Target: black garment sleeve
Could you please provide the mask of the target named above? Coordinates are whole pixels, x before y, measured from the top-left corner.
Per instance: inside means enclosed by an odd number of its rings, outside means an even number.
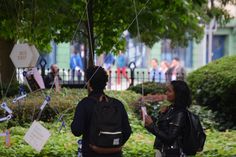
[[[156,130],[158,130],[158,129],[154,127],[157,127],[154,122],[149,126],[145,126],[145,127],[148,131],[154,135],[156,134]],[[154,130],[154,128],[155,128],[155,129]]]
[[[183,127],[185,124],[185,120],[186,120],[185,116],[186,116],[184,112],[178,112],[180,113],[176,113],[176,114],[172,121],[169,122],[169,128],[166,128],[166,130],[162,130],[158,128],[159,127],[155,124],[154,123],[149,126],[148,129],[151,132],[156,136],[161,139],[162,142],[166,144],[172,144],[179,135],[183,133],[181,133]]]
[[[46,88],[50,88],[51,77],[49,72],[48,76],[47,74],[46,77],[44,79],[44,83]]]
[[[81,136],[79,135],[83,134],[85,126],[85,109],[84,102],[83,100],[79,102],[76,108],[76,109],[73,120],[71,124],[71,129],[72,133],[76,136]]]

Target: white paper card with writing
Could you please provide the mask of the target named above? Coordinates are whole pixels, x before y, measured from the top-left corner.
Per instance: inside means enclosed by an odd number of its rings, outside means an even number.
[[[141,108],[142,114],[143,124],[145,124],[145,116],[147,115],[147,111],[145,106],[142,106]]]
[[[34,45],[30,45],[27,43],[23,43],[21,44],[15,44],[10,55],[10,57],[12,61],[16,68],[33,67],[35,67],[38,59],[39,58],[39,54],[35,46]]]
[[[46,143],[50,136],[51,135],[49,131],[40,124],[39,122],[35,121],[33,123],[27,132],[24,137],[24,140],[30,145],[37,151],[39,152],[41,151],[43,147]]]

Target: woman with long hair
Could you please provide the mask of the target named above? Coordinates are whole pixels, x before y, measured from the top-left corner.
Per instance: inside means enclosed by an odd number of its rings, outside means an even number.
[[[169,85],[167,86],[166,97],[169,102],[171,102],[171,105],[164,110],[160,112],[158,117],[157,120],[152,119],[149,115],[145,115],[145,125],[146,129],[156,136],[155,142],[154,144],[154,148],[158,150],[156,156],[157,157],[161,157],[159,156],[166,157],[184,157],[185,155],[183,152],[183,145],[182,141],[183,137],[184,134],[187,129],[187,111],[186,113],[187,108],[191,105],[192,100],[191,98],[191,94],[188,85],[183,81],[171,81]]]

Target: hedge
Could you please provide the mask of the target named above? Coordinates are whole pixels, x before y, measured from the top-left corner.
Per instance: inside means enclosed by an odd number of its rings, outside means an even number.
[[[22,127],[25,123],[29,123],[36,119],[37,119],[38,115],[40,111],[40,108],[43,103],[47,94],[48,95],[52,98],[51,99],[48,106],[48,104],[47,104],[41,115],[40,119],[39,120],[46,122],[51,122],[55,120],[55,119],[58,115],[58,113],[65,113],[72,112],[74,109],[76,105],[81,98],[85,97],[86,93],[86,90],[72,90],[64,88],[63,88],[60,93],[55,92],[54,90],[50,91],[51,90],[47,90],[40,92],[28,93],[26,98],[14,104],[12,101],[15,97],[11,97],[6,100],[6,102],[9,107],[13,112],[13,119],[8,123],[9,127],[14,126],[21,125]],[[4,110],[0,110],[0,115],[4,114]]]
[[[29,128],[31,124],[25,122],[23,127],[19,126],[15,126],[10,128],[11,134],[11,146],[8,148],[4,146],[4,137],[0,137],[0,156],[3,157],[69,157],[67,156],[73,157],[77,156],[76,152],[78,147],[77,140],[81,137],[74,137],[70,130],[70,124],[74,113],[74,109],[69,112],[65,110],[60,113],[65,113],[64,118],[66,125],[66,129],[63,128],[61,132],[58,132],[58,128],[61,124],[57,122],[57,117],[51,122],[40,122],[45,128],[50,129],[51,135],[48,141],[40,153],[37,152],[23,140],[24,135]],[[124,147],[124,157],[154,157],[153,141],[154,143],[154,136],[146,131],[146,130],[141,124],[140,120],[138,120],[130,106],[131,103],[136,100],[141,96],[133,92],[127,91],[110,91],[106,93],[110,96],[114,96],[119,99],[124,103],[127,110],[133,133],[132,135]],[[212,156],[216,157],[229,156],[235,156],[236,152],[236,136],[236,132],[234,131],[219,132],[219,131],[210,129],[206,130],[207,134],[207,138],[205,147],[203,152],[197,154],[196,156],[199,157]],[[56,94],[55,99],[53,95],[52,98],[53,98],[50,105],[57,104],[52,102],[60,102],[60,109],[62,109],[65,102],[65,106],[70,105],[69,107],[74,108],[79,100],[83,98],[86,94],[86,90],[68,89],[63,89],[62,93]],[[33,93],[28,96],[35,96],[31,98],[37,103],[41,104],[43,96],[39,93]],[[2,122],[0,125],[0,132],[7,128],[7,122]],[[7,100],[12,102],[12,99]],[[40,99],[40,102],[35,101]],[[26,103],[21,105],[27,105]],[[29,97],[26,99],[30,99]]]
[[[50,93],[52,99],[50,103],[50,107],[57,107],[60,113],[64,113],[64,119],[66,123],[66,129],[63,128],[59,134],[58,129],[60,125],[57,121],[57,115],[48,122],[39,122],[46,128],[50,130],[51,136],[43,149],[40,153],[37,152],[23,140],[24,135],[30,126],[30,123],[24,121],[22,126],[11,126],[10,130],[11,134],[11,147],[7,148],[4,145],[4,138],[0,139],[0,157],[6,157],[10,156],[15,157],[32,157],[30,156],[39,157],[69,157],[67,156],[76,157],[77,149],[78,148],[77,141],[80,138],[73,136],[70,130],[70,125],[74,114],[75,108],[79,100],[80,100],[87,95],[87,90],[63,89],[62,93]],[[130,121],[133,133],[128,141],[124,147],[124,156],[127,157],[141,156],[146,157],[150,157],[154,156],[153,144],[154,140],[154,136],[147,132],[145,128],[141,124],[134,114],[129,105],[133,101],[137,100],[140,95],[130,91],[123,91],[119,92],[115,91],[106,92],[109,96],[116,97],[124,103],[125,107],[128,112],[129,120]],[[32,105],[39,107],[43,100],[44,96],[39,92],[37,93],[31,93],[21,104],[27,112],[23,112],[24,117],[30,115],[30,111],[32,110]],[[7,128],[12,120],[8,122],[0,123],[0,132]],[[15,104],[10,104],[12,97],[8,101],[12,108]],[[18,114],[16,110],[13,107],[13,113]],[[42,115],[47,115],[44,111]],[[70,108],[72,110],[67,110]]]
[[[164,93],[165,93],[166,89],[166,84],[164,83],[149,82],[145,82],[134,86],[129,87],[128,90],[134,91],[134,92],[145,95],[149,94]]]
[[[221,59],[212,62],[203,67],[198,69],[194,71],[188,75],[187,80],[192,91],[193,97],[198,105],[206,106],[214,111],[218,111],[218,121],[221,123],[222,127],[221,129],[229,128],[233,128],[236,123],[236,116],[234,116],[236,111],[236,103],[235,99],[236,93],[236,56],[232,56],[230,57],[225,57]]]

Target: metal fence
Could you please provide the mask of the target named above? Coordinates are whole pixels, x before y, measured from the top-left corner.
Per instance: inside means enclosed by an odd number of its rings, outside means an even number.
[[[151,73],[147,70],[142,70],[138,69],[134,70],[130,69],[127,69],[125,74],[120,73],[116,70],[113,69],[108,72],[108,80],[107,87],[105,87],[109,90],[124,90],[131,86],[146,82],[159,82],[164,83],[170,81],[171,79],[172,74],[167,74],[163,77],[161,73],[157,74],[155,79],[151,77]],[[84,88],[85,86],[85,82],[84,73],[81,73],[79,72],[81,71],[76,71],[74,77],[73,77],[71,69],[59,69],[59,75],[61,79],[60,83],[62,87],[77,88]],[[22,69],[17,69],[17,78],[21,83],[23,80],[23,72],[28,70],[30,69],[24,68],[20,68]],[[44,79],[46,75],[50,72],[50,69],[42,69],[38,68],[39,73],[41,74],[43,79]],[[78,73],[80,73],[81,77],[78,77]],[[178,73],[177,75],[177,80],[178,78]]]

